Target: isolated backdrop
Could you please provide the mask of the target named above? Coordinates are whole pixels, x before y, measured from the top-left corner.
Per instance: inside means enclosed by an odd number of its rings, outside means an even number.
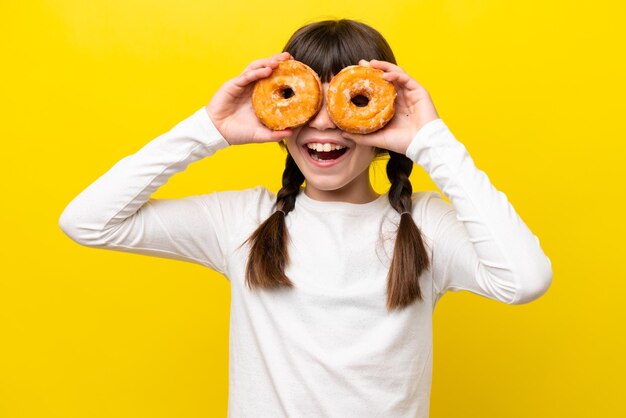
[[[239,74],[250,61],[279,52],[292,32],[305,23],[325,18],[346,17],[361,20],[379,29],[392,45],[400,65],[429,90],[440,115],[498,189],[504,192],[539,240],[554,266],[553,286],[542,298],[528,305],[510,306],[467,293],[448,293],[436,309],[431,417],[532,418],[626,416],[623,404],[625,364],[624,301],[626,270],[624,266],[625,141],[624,126],[624,2],[614,1],[505,1],[495,0],[315,1],[34,0],[0,3],[2,55],[2,158],[1,169],[2,270],[0,281],[0,418],[103,418],[224,417],[226,413],[229,289],[227,279],[199,265],[82,247],[64,235],[56,222],[70,200],[113,165],[203,106],[223,82]],[[154,197],[176,197],[263,185],[278,190],[285,154],[274,144],[231,147],[173,177]],[[412,178],[415,190],[437,190],[421,167],[416,166]],[[378,192],[388,189],[382,165],[374,170]]]

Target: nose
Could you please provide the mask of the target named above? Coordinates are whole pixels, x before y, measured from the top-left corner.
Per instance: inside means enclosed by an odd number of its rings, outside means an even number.
[[[311,127],[319,130],[336,129],[336,125],[333,123],[328,114],[326,106],[326,98],[328,87],[327,83],[324,83],[323,88],[323,100],[322,105],[319,111],[310,121],[308,125]]]

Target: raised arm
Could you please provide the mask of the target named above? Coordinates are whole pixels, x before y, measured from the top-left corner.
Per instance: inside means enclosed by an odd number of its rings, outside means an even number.
[[[426,212],[429,216],[435,216],[436,227],[433,238],[433,278],[439,297],[449,290],[465,290],[510,304],[520,304],[529,302],[541,296],[551,284],[552,274],[551,262],[541,249],[539,241],[516,212],[504,193],[497,190],[491,183],[487,175],[476,167],[465,146],[456,139],[442,120],[438,118],[423,126],[410,144],[406,155],[426,170],[435,183],[450,200],[452,205],[443,200],[436,191],[427,203]]]
[[[292,58],[287,54],[277,54],[272,57],[252,62],[240,75],[224,83],[208,104],[177,124],[169,131],[152,140],[135,153],[122,159],[73,199],[59,217],[59,226],[73,240],[85,246],[143,254],[198,263],[225,274],[226,267],[224,250],[228,247],[228,237],[224,214],[234,208],[241,208],[246,204],[240,200],[248,195],[226,192],[194,196],[178,199],[155,199],[150,196],[173,175],[186,169],[189,164],[211,155],[229,145],[278,141],[290,134],[290,131],[270,131],[257,120],[250,103],[251,88],[256,80],[269,76],[280,60]]]
[[[384,129],[368,135],[345,135],[363,144],[380,147],[405,155],[425,169],[438,187],[451,201],[451,206],[436,192],[430,194],[425,213],[434,217],[437,225],[433,238],[433,278],[438,298],[448,290],[465,290],[510,304],[522,304],[538,298],[549,288],[552,280],[552,264],[541,248],[538,238],[532,233],[516,212],[504,193],[496,190],[485,173],[477,168],[464,145],[455,138],[438,114],[428,92],[401,68],[389,62],[373,60],[368,62],[362,60],[361,65],[370,65],[385,72],[383,78],[393,83],[398,93],[396,101],[396,115]]]
[[[150,199],[151,195],[173,175],[186,169],[189,164],[211,155],[229,145],[214,126],[203,107],[165,133],[150,141],[135,153],[122,159],[73,199],[64,210],[59,219],[60,228],[76,242],[86,246],[138,253],[199,263],[223,273],[224,265],[220,248],[219,217],[216,205],[206,205],[200,195],[179,199]],[[209,241],[199,241],[200,236]]]

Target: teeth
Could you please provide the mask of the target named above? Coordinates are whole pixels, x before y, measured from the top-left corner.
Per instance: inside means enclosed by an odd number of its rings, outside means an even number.
[[[332,150],[337,150],[345,148],[345,146],[328,143],[311,143],[307,144],[308,149],[309,148],[317,151],[318,152],[328,152]]]

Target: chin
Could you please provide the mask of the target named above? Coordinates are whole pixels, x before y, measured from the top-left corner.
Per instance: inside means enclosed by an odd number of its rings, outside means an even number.
[[[319,191],[326,192],[331,192],[340,191],[348,186],[349,182],[329,181],[307,181],[306,186]]]
[[[320,182],[322,183],[316,182],[311,182],[307,181],[306,186],[313,189],[326,192],[330,192],[335,191],[340,189],[345,185],[333,183]]]

